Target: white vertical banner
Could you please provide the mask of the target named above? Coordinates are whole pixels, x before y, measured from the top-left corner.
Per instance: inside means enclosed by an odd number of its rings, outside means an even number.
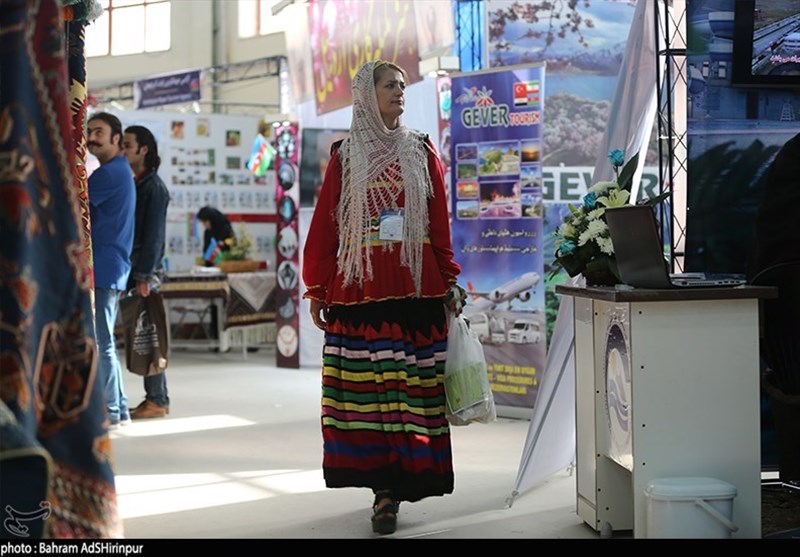
[[[517,477],[509,502],[539,484],[549,476],[573,463],[575,455],[575,382],[573,304],[569,297],[564,297],[561,302],[548,354],[542,383],[537,394],[533,416],[523,452]],[[606,156],[611,149],[624,149],[628,158],[642,149],[649,139],[656,107],[656,43],[654,19],[654,1],[638,1],[631,25],[622,65],[620,69],[606,132],[600,146],[592,181],[613,179],[613,171]],[[638,189],[645,156],[641,155],[633,187]]]
[[[574,339],[573,330],[573,301],[571,297],[564,297],[560,304],[552,339],[548,352],[546,371],[538,395],[531,424],[522,455],[521,462],[511,499],[532,488],[543,479],[563,469],[573,461],[575,456],[575,433],[576,422],[574,405],[575,371]]]
[[[300,367],[321,368],[322,364],[324,341],[324,332],[314,325],[310,312],[310,301],[302,296],[306,289],[301,272],[299,290],[301,294],[299,301],[299,325],[301,342],[300,343]],[[301,270],[303,267],[303,250],[314,211],[313,207],[302,207],[299,212],[299,246],[298,251]]]
[[[645,148],[651,135],[656,109],[657,78],[656,63],[657,38],[655,34],[654,17],[654,2],[638,1],[633,17],[625,52],[609,114],[608,126],[598,153],[593,176],[593,183],[604,180],[611,180],[615,177],[608,157],[609,150],[620,149],[624,151],[626,161],[641,152],[633,182],[631,199],[638,199],[638,191],[642,172],[645,162]]]

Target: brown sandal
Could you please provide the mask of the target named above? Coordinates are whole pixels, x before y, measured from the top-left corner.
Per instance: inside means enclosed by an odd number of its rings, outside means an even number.
[[[396,532],[397,515],[399,508],[399,502],[394,499],[391,491],[386,490],[376,492],[373,507],[372,526],[373,532],[384,535]]]

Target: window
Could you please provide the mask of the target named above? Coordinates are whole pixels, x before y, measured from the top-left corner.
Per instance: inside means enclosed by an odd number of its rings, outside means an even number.
[[[238,29],[240,38],[245,38],[283,31],[284,29],[276,23],[277,16],[273,16],[271,11],[273,6],[278,3],[278,0],[238,0]]]
[[[113,56],[170,50],[170,28],[171,2],[167,0],[98,0],[105,13],[86,27],[86,44],[85,51],[87,57],[112,55]]]

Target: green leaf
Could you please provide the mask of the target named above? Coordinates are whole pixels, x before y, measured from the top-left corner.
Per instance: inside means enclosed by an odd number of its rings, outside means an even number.
[[[609,278],[611,282],[621,282],[615,257],[603,254],[594,258],[586,264],[583,274],[588,280],[589,276],[596,275],[604,276]]]
[[[584,266],[584,264],[579,258],[572,254],[568,254],[560,256],[555,259],[554,264],[562,268],[572,277],[576,276],[581,273]]]
[[[662,193],[657,196],[647,199],[646,203],[652,207],[656,205],[669,198],[671,191],[667,191]]]
[[[632,180],[638,163],[639,153],[635,154],[624,166],[618,177],[618,184],[621,189],[631,192],[632,190]]]
[[[552,280],[561,273],[561,272],[563,268],[560,263],[556,260],[552,263],[552,268],[547,278],[548,280]]]

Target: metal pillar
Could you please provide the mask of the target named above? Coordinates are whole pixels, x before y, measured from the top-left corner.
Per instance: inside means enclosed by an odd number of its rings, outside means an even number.
[[[657,115],[659,163],[659,184],[661,192],[670,191],[668,207],[661,206],[661,222],[671,217],[669,229],[669,258],[672,272],[684,271],[687,205],[687,172],[688,154],[687,121],[686,0],[661,0],[656,2],[654,22],[658,44],[656,64],[657,78]]]
[[[484,0],[454,0],[454,15],[456,38],[457,54],[459,58],[461,71],[465,72],[476,71],[483,69],[484,47]]]

